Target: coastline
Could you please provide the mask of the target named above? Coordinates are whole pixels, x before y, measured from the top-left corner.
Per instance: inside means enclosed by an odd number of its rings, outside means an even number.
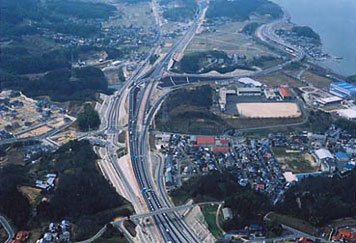
[[[328,70],[332,70],[332,72],[341,76],[348,77],[356,74],[356,47],[353,42],[356,38],[356,6],[353,0],[346,0],[342,3],[332,0],[317,0],[313,1],[305,0],[271,0],[276,4],[281,7],[284,12],[288,12],[290,18],[290,22],[299,26],[307,26],[313,29],[321,38],[323,52],[331,56],[325,60],[318,60],[318,64],[322,67]]]
[[[345,75],[337,71],[326,65],[324,60],[317,60],[314,58],[307,55],[307,58],[309,58],[311,63],[312,64],[317,66],[321,68],[326,72],[331,75],[335,76],[336,79],[345,80],[350,76],[346,75]],[[277,3],[283,11],[283,17],[279,18],[282,19],[286,19],[286,22],[295,26],[302,26],[292,21],[292,17],[290,13],[286,8],[281,6]],[[327,58],[327,60],[336,62],[338,60],[334,60],[332,59],[336,58],[338,57],[333,57],[328,53],[324,53],[326,54],[330,56],[330,57]],[[307,25],[305,26],[307,26],[320,36],[321,35],[317,32],[311,27]],[[322,47],[324,45],[322,41],[321,44]],[[289,43],[289,44],[293,45],[290,43]]]

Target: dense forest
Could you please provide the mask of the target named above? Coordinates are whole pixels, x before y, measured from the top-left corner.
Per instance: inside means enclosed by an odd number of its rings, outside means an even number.
[[[210,6],[207,13],[207,17],[211,19],[216,18],[223,17],[231,19],[235,21],[243,21],[248,19],[253,14],[267,15],[271,15],[273,18],[277,18],[281,16],[283,12],[280,7],[276,4],[270,1],[266,0],[237,0],[233,1],[225,0],[216,0],[211,2]]]
[[[356,179],[354,170],[347,177],[342,179],[338,177],[331,178],[327,177],[310,177],[290,188],[285,194],[284,201],[276,206],[276,211],[282,213],[298,217],[307,221],[316,226],[320,226],[324,225],[331,220],[345,217],[356,216],[355,205]],[[298,203],[299,200],[300,206]]]
[[[212,102],[213,89],[208,85],[200,86],[193,89],[183,89],[173,92],[164,102],[158,114],[155,119],[158,130],[181,132],[182,133],[203,133],[205,134],[220,133],[229,127],[224,120],[210,111],[210,107],[212,106]]]
[[[321,42],[320,36],[311,28],[307,26],[294,26],[291,31],[295,33],[297,36],[306,37],[310,38],[317,43],[320,44]]]
[[[21,90],[24,94],[31,97],[40,96],[48,96],[57,101],[76,100],[86,100],[94,95],[98,91],[106,92],[108,84],[103,72],[98,68],[89,66],[87,67],[75,69],[73,73],[69,68],[59,69],[49,72],[42,77],[36,80],[23,79],[17,79],[5,82],[2,83],[2,88],[5,88]],[[74,72],[74,76],[71,80],[71,77]]]
[[[254,33],[260,25],[260,23],[254,22],[250,23],[249,23],[244,26],[241,32],[246,34],[249,35],[253,35]]]
[[[20,166],[16,165],[9,165],[0,169],[0,215],[4,215],[11,219],[11,220],[15,226],[21,228],[25,226],[30,217],[31,208],[28,199],[22,194],[18,191],[17,187],[21,184],[26,182],[26,170]]]

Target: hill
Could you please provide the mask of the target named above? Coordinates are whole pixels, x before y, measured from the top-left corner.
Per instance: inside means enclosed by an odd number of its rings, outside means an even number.
[[[281,17],[283,13],[280,7],[276,4],[270,1],[266,0],[236,0],[232,1],[226,0],[216,0],[211,2],[211,4],[208,10],[207,15],[208,19],[221,18],[226,18],[231,19],[235,21],[243,21],[249,19],[251,15],[255,14],[258,15],[269,15],[273,18]]]
[[[125,216],[131,214],[132,208],[125,199],[118,195],[114,188],[109,184],[101,173],[96,164],[97,157],[88,141],[72,141],[59,148],[56,152],[44,155],[40,158],[38,163],[25,166],[15,166],[11,165],[0,169],[0,214],[8,216],[18,229],[27,229],[31,231],[41,231],[41,226],[64,219],[70,220],[73,225],[74,240],[81,240],[89,238],[104,225],[119,216]],[[30,204],[28,198],[17,189],[23,186],[33,186],[35,180],[44,176],[48,173],[56,173],[57,177],[55,189],[50,191],[43,190],[36,200]],[[36,209],[37,214],[31,214],[32,209]]]

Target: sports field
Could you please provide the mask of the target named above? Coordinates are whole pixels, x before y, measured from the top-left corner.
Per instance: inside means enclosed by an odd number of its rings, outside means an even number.
[[[236,104],[237,109],[239,114],[244,117],[253,118],[294,118],[302,116],[300,109],[296,103],[288,102],[275,102],[273,103],[240,103]]]

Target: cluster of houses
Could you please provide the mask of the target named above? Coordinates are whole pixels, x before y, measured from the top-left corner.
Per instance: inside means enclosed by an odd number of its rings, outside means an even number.
[[[317,162],[320,166],[322,171],[331,173],[336,171],[340,173],[346,173],[354,168],[355,168],[356,148],[356,143],[355,139],[345,132],[332,126],[325,134],[319,135],[317,140],[312,144],[314,148],[313,154]]]
[[[321,46],[319,41],[314,38],[313,38],[306,36],[300,35],[295,32],[287,30],[277,30],[276,32],[281,38],[294,45],[297,46],[302,49],[309,55],[315,58],[324,58],[328,57],[328,55],[323,53]]]
[[[249,185],[256,190],[267,192],[270,196],[272,201],[277,200],[283,192],[285,184],[285,179],[282,171],[269,146],[268,141],[259,141],[255,140],[245,141],[237,141],[233,138],[221,137],[193,136],[184,136],[173,134],[168,138],[166,134],[161,137],[163,144],[161,147],[161,151],[166,154],[166,186],[171,187],[177,187],[181,184],[180,179],[187,179],[195,175],[203,175],[213,171],[228,171],[234,173],[237,181],[240,185],[245,186]]]
[[[50,223],[49,227],[48,228],[48,232],[44,233],[43,237],[41,239],[37,240],[37,243],[57,243],[61,242],[62,243],[67,242],[69,243],[71,238],[70,227],[70,222],[67,220],[62,220],[61,223],[56,223],[54,222]]]
[[[139,27],[131,25],[127,26],[105,26],[103,25],[100,30],[101,36],[96,36],[86,37],[67,34],[55,32],[50,32],[47,30],[43,33],[43,37],[53,40],[61,45],[66,48],[80,47],[103,48],[107,49],[109,48],[122,50],[124,46],[128,50],[138,50],[143,47],[151,46],[155,43],[156,39],[156,34],[157,30],[152,26],[147,32],[143,27]],[[136,52],[130,52],[128,51],[122,54],[124,58],[132,58],[135,60],[140,57],[134,57]]]
[[[243,186],[249,186],[256,190],[267,193],[273,203],[277,203],[281,198],[285,190],[293,184],[293,182],[309,176],[322,175],[335,175],[342,176],[355,168],[356,150],[356,141],[346,132],[333,126],[324,134],[315,134],[306,132],[292,133],[282,133],[270,134],[268,137],[256,139],[248,138],[242,135],[230,137],[216,137],[170,134],[157,134],[156,138],[161,145],[161,150],[165,155],[165,180],[167,189],[181,186],[181,180],[186,180],[193,176],[206,174],[212,171],[227,171],[234,174],[238,183]],[[310,154],[315,165],[315,172],[311,173],[301,173],[293,175],[293,179],[290,179],[289,171],[284,171],[274,154],[273,148],[283,147],[288,150],[301,152]]]

